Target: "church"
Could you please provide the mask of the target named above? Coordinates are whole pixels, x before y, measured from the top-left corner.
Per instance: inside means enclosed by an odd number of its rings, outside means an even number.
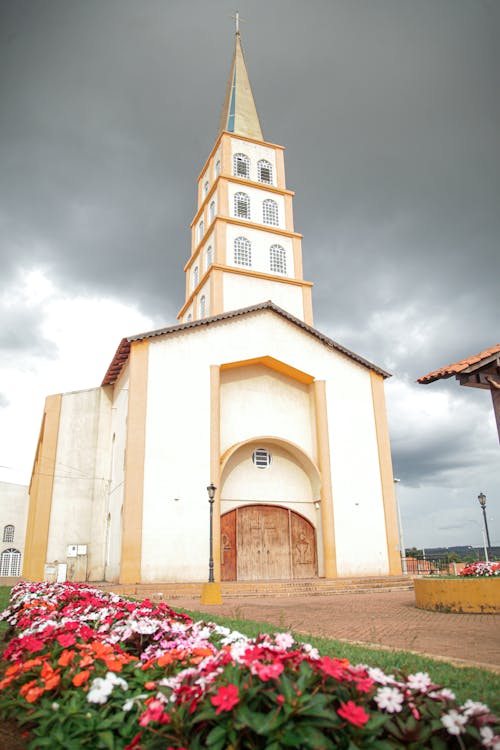
[[[293,192],[286,186],[283,147],[264,140],[237,29],[235,49],[216,142],[199,175],[197,186],[197,210],[191,225],[191,253],[185,265],[185,299],[175,325],[123,338],[98,388],[47,396],[31,479],[23,574],[29,580],[107,581],[125,583],[206,581],[210,554],[209,519],[213,508],[213,566],[215,581],[285,580],[401,574],[401,567],[389,437],[384,396],[386,372],[313,327],[312,283],[303,279],[301,235],[293,227]],[[206,487],[215,485],[214,505],[209,504]]]

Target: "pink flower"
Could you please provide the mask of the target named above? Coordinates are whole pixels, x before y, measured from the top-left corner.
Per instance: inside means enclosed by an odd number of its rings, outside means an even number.
[[[145,712],[140,716],[139,725],[145,727],[152,721],[163,725],[170,722],[170,716],[165,711],[162,701],[155,699],[150,702]]]
[[[370,717],[365,711],[363,707],[356,704],[352,701],[348,701],[347,703],[341,703],[341,708],[336,712],[342,717],[355,726],[362,727],[367,723]]]
[[[229,684],[227,687],[223,686],[220,687],[216,695],[211,697],[211,704],[217,707],[215,714],[219,714],[223,711],[230,711],[239,701],[239,697],[238,688],[233,684]]]
[[[259,662],[254,663],[251,669],[252,673],[257,675],[260,679],[266,682],[273,678],[277,678],[283,672],[284,668],[282,662],[277,662],[270,665],[262,664]]]

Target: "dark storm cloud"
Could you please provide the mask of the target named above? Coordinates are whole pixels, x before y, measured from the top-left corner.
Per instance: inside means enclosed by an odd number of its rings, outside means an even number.
[[[52,358],[57,355],[57,349],[53,342],[46,340],[40,325],[40,310],[36,308],[29,308],[22,304],[4,306],[0,308],[0,349],[4,365],[6,358],[23,356]]]
[[[296,231],[303,232],[304,276],[314,282],[315,324],[329,335],[409,382],[433,369],[486,348],[500,340],[498,305],[500,206],[500,3],[483,0],[337,0],[245,2],[240,3],[244,49],[265,138],[286,146],[287,184],[297,192],[294,205]],[[45,267],[68,295],[91,291],[140,305],[144,313],[171,321],[184,296],[183,266],[190,251],[189,224],[195,212],[195,180],[214,143],[232,52],[231,1],[97,0],[4,0],[0,7],[0,258],[5,285],[21,267]],[[392,440],[398,472],[412,484],[440,479],[489,455],[469,439],[452,449],[454,428],[458,442],[486,412],[484,404],[468,399],[467,391],[459,396],[470,405],[456,425],[434,421],[433,436],[400,438],[399,426],[411,417],[408,403],[401,401]],[[35,327],[26,320],[26,345],[40,346]],[[434,386],[413,386],[406,393],[409,402],[419,398],[420,391]]]

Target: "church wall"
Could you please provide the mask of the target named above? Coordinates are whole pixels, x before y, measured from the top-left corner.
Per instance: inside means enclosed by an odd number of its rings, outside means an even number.
[[[214,358],[204,329],[197,335],[182,334],[161,340],[151,339],[149,356],[144,479],[141,577],[146,581],[204,580],[207,575],[208,553],[209,506],[206,487],[210,482],[210,361]]]
[[[105,523],[103,517],[103,511],[107,489],[106,456],[109,445],[100,432],[105,431],[106,419],[105,412],[110,412],[110,401],[104,389],[97,388],[88,390],[63,394],[59,427],[59,434],[54,473],[51,513],[47,553],[47,574],[56,575],[55,562],[68,564],[68,577],[72,577],[71,570],[78,562],[75,580],[85,580],[89,569],[97,572],[102,565],[102,546]],[[87,545],[86,560],[67,558],[67,545]],[[92,537],[100,527],[99,537]]]
[[[300,319],[304,319],[302,290],[300,286],[286,283],[278,284],[274,281],[238,274],[224,274],[223,281],[223,291],[224,309],[229,310],[236,309],[266,301],[271,298],[275,304],[281,307]],[[266,354],[273,354],[272,347],[268,345]]]
[[[291,237],[281,236],[266,231],[265,224],[262,229],[256,229],[250,226],[246,227],[229,224],[227,228],[227,256],[226,261],[227,265],[242,268],[234,262],[234,240],[238,237],[243,236],[251,242],[252,258],[251,270],[270,274],[269,249],[274,244],[280,244],[286,251],[287,274],[274,274],[279,281],[280,276],[285,276],[289,278],[294,278],[294,266],[293,243]],[[255,295],[258,291],[255,290],[252,305],[256,302]],[[273,302],[280,303],[272,296]],[[230,308],[226,305],[226,309],[237,309]],[[272,298],[268,296],[264,299]]]
[[[296,444],[315,461],[317,460],[316,445],[310,390],[308,386],[261,365],[250,365],[221,372],[221,452],[223,453],[232,446],[250,438],[261,436],[276,436]]]
[[[259,160],[264,159],[270,162],[273,168],[273,179],[272,184],[276,186],[277,182],[276,176],[277,172],[275,150],[266,146],[246,140],[242,140],[232,137],[231,140],[231,160],[235,153],[243,153],[250,159],[250,180],[258,182],[257,164]]]
[[[29,499],[28,486],[5,482],[0,482],[0,554],[6,550],[13,549],[18,550],[21,556],[20,561],[21,570],[24,562],[24,553]],[[5,533],[5,526],[13,526],[14,528],[12,541],[4,541]]]
[[[285,203],[282,195],[266,190],[230,182],[228,185],[228,215],[234,218],[238,218],[235,213],[234,198],[236,193],[242,192],[249,196],[250,202],[250,212],[249,221],[259,224],[263,224],[263,230],[267,225],[263,223],[263,201],[267,199],[272,199],[278,204],[278,223],[277,228],[285,229]]]
[[[388,572],[387,549],[379,464],[369,370],[323,345],[273,313],[261,312],[247,317],[150,341],[142,552],[142,580],[204,580],[207,565],[209,506],[205,489],[210,480],[210,366],[269,355],[326,382],[338,575],[384,574]],[[243,391],[238,400],[228,375],[232,370],[223,372],[221,415],[223,430],[223,451],[230,444],[250,436],[280,433],[301,446],[314,460],[312,414],[307,418],[306,400],[300,385],[281,389],[277,403],[279,374],[260,376],[240,381]],[[252,393],[252,383],[264,385],[269,398],[259,407],[259,397]],[[240,473],[238,483],[246,482],[247,478]],[[192,540],[186,555],[186,539]]]

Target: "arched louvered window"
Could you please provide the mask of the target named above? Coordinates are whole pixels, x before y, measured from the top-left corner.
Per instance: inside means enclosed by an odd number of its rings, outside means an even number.
[[[244,153],[238,153],[233,155],[233,175],[244,178],[249,178],[249,166],[250,164],[249,159]]]
[[[193,271],[193,288],[194,290],[197,286],[199,282],[199,269],[196,265]]]
[[[219,176],[220,172],[221,166],[220,160],[217,160],[215,167],[215,175],[216,177]]]
[[[210,223],[214,220],[215,216],[215,201],[211,201],[211,202],[209,206],[209,219]]]
[[[14,525],[9,524],[5,526],[4,525],[3,536],[3,542],[13,542],[14,540],[14,533],[15,529]]]
[[[252,454],[252,460],[255,466],[260,469],[264,469],[269,468],[272,462],[272,456],[270,452],[263,448],[257,448]]]
[[[278,206],[277,202],[272,199],[267,199],[263,201],[263,223],[276,226],[278,225]]]
[[[191,322],[192,320],[192,314],[190,313],[187,317],[187,322]]]
[[[286,252],[284,248],[277,244],[270,247],[270,270],[275,273],[286,274]]]
[[[203,295],[200,300],[200,317],[203,318],[206,316],[206,299],[204,295]]]
[[[2,551],[0,562],[0,576],[19,576],[20,572],[21,554],[19,550],[12,548]]]
[[[207,249],[206,252],[206,268],[208,269],[211,265],[213,261],[213,252],[211,244]]]
[[[249,240],[244,237],[237,237],[234,242],[234,261],[236,265],[251,267],[251,244]]]
[[[198,225],[198,241],[201,241],[202,237],[203,239],[204,229],[204,222],[205,221],[201,220]]]
[[[272,184],[272,166],[270,162],[266,160],[260,160],[257,164],[258,181],[262,183]]]
[[[205,181],[203,189],[203,193],[204,197],[208,194],[209,190],[209,180]]]
[[[250,219],[250,199],[248,195],[242,192],[237,192],[234,197],[234,210],[235,216],[241,218]]]

